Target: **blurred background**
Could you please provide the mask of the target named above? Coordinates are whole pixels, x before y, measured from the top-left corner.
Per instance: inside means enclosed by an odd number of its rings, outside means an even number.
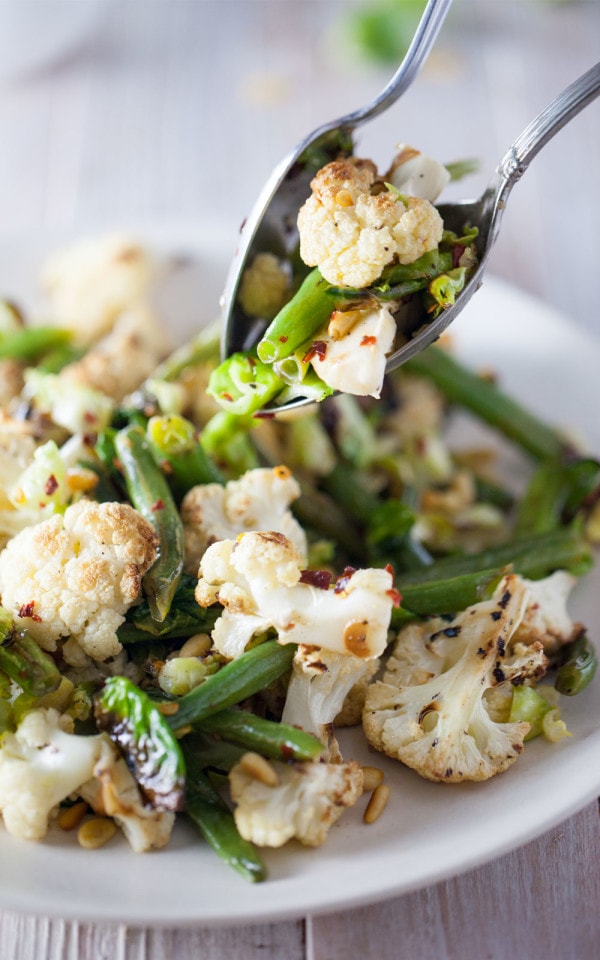
[[[217,229],[225,236],[224,255],[233,254],[237,229],[275,163],[316,125],[363,105],[385,84],[404,52],[424,3],[420,0],[0,0],[0,252],[42,237],[60,238],[107,228],[184,225],[189,232]],[[600,1],[586,0],[455,0],[434,51],[414,86],[392,110],[362,131],[358,150],[386,167],[399,142],[411,144],[445,162],[475,158],[479,172],[452,186],[446,197],[478,195],[516,135],[555,94],[596,61],[600,50]],[[548,145],[513,192],[490,270],[551,304],[581,325],[600,333],[598,318],[600,99]]]

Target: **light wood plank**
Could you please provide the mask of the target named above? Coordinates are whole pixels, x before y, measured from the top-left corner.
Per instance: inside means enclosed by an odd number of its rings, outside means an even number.
[[[76,923],[4,913],[0,915],[0,957],[4,960],[193,960],[286,960],[305,960],[305,934],[303,921],[217,929],[150,929],[129,927],[122,925]]]
[[[311,920],[309,960],[346,960],[350,956],[391,960],[508,960],[516,957],[531,960],[593,960],[600,952],[600,824],[596,802],[576,816],[526,846],[483,867],[429,889],[354,912],[351,917],[342,913]],[[518,816],[518,811],[507,811],[507,818]]]

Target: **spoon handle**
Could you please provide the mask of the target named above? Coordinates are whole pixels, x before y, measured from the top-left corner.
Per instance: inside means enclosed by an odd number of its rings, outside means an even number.
[[[516,139],[503,158],[497,170],[506,183],[506,187],[510,189],[521,177],[528,167],[531,161],[554,136],[565,125],[600,94],[600,61],[577,79],[547,105]]]
[[[401,63],[387,85],[370,103],[338,121],[338,126],[355,126],[379,115],[395,102],[410,86],[427,58],[440,30],[453,0],[428,0],[410,45]]]

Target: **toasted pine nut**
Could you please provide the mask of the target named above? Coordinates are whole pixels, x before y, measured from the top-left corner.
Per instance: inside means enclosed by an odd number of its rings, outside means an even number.
[[[72,492],[88,492],[92,490],[97,486],[99,479],[97,474],[93,470],[83,467],[77,467],[68,469],[66,477],[67,485]]]
[[[177,657],[199,657],[204,655],[210,650],[212,643],[210,636],[205,633],[200,633],[189,637],[178,652]]]
[[[279,782],[279,778],[275,769],[266,759],[259,754],[252,752],[247,752],[240,758],[240,766],[247,775],[257,780],[267,786],[277,786]]]
[[[78,841],[81,846],[86,849],[94,849],[99,848],[106,844],[116,833],[116,826],[114,822],[108,818],[96,817],[87,821],[81,825],[78,831]]]
[[[368,804],[365,810],[363,818],[364,822],[370,824],[375,822],[379,817],[387,805],[390,795],[390,788],[383,783],[376,787],[371,796]]]
[[[179,705],[177,701],[166,701],[157,705],[157,708],[162,715],[167,716],[171,716],[176,714],[179,709]]]
[[[342,189],[337,192],[335,199],[337,204],[342,207],[348,207],[353,206],[353,199],[351,194],[347,189]]]
[[[384,772],[379,768],[367,765],[362,767],[363,775],[363,788],[365,792],[370,792],[374,790],[383,782],[384,776]]]
[[[89,808],[85,801],[79,801],[71,806],[61,809],[58,818],[58,824],[61,829],[66,831],[71,830],[78,826]]]

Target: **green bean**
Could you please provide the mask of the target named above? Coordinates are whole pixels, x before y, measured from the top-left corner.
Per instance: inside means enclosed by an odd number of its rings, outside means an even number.
[[[166,618],[183,569],[184,547],[183,526],[167,482],[154,458],[141,428],[133,426],[122,429],[115,435],[115,448],[124,476],[129,496],[136,509],[155,527],[159,540],[158,558],[144,577],[144,588],[153,617],[161,622]]]
[[[428,378],[444,393],[448,400],[466,408],[514,442],[536,459],[558,458],[565,452],[567,445],[557,432],[498,388],[495,384],[465,367],[443,349],[432,346],[406,362],[402,369]]]
[[[272,367],[250,353],[237,352],[233,354],[212,371],[206,391],[226,412],[243,416],[257,412],[275,398],[285,386],[285,382],[278,376]]]
[[[0,670],[17,683],[26,694],[36,698],[45,696],[58,688],[61,682],[61,675],[54,661],[50,655],[41,649],[34,639],[25,631],[15,631],[10,639],[0,645]]]
[[[587,634],[583,634],[565,648],[563,661],[557,672],[554,687],[560,694],[570,696],[578,694],[587,687],[595,675],[598,663],[596,651]]]
[[[177,701],[178,711],[167,719],[172,728],[177,731],[199,722],[211,715],[236,704],[255,694],[280,677],[290,669],[296,648],[293,644],[281,645],[275,640],[264,642],[252,648],[225,666],[200,685]]]
[[[245,417],[240,416],[220,410],[205,424],[200,435],[200,442],[205,452],[215,463],[219,469],[226,471],[229,476],[239,476],[243,473],[260,465],[256,450],[251,441],[249,435],[250,431],[258,425],[259,421],[250,415]]]
[[[175,496],[179,501],[193,487],[197,485],[217,482],[222,484],[223,478],[200,444],[196,429],[190,421],[178,415],[151,416],[147,425],[147,436],[153,450],[156,454],[160,465],[166,464],[169,484]]]
[[[293,353],[327,323],[335,307],[335,301],[326,294],[330,286],[324,279],[316,267],[307,276],[294,296],[279,312],[267,329],[257,347],[258,356],[265,363],[271,363],[285,359]]]
[[[0,359],[13,359],[30,363],[52,350],[63,347],[68,343],[72,336],[70,331],[54,327],[41,327],[26,327],[0,335]]]
[[[577,576],[581,576],[592,568],[594,561],[592,551],[575,525],[528,537],[516,539],[474,554],[454,556],[438,560],[414,574],[407,575],[401,582],[400,587],[456,577],[511,565],[516,572],[530,579],[540,579],[559,569],[567,570]]]
[[[507,568],[495,568],[422,583],[404,584],[400,576],[396,585],[401,595],[401,608],[419,616],[448,614],[463,610],[487,597]]]
[[[206,718],[198,723],[199,729],[205,732],[217,734],[224,739],[233,742],[267,757],[284,761],[295,760],[313,760],[323,753],[323,745],[319,739],[298,728],[259,717],[249,712],[237,709],[224,709]]]
[[[184,742],[183,747],[187,770],[185,797],[185,810],[190,819],[216,854],[225,862],[250,882],[260,882],[266,878],[266,868],[252,843],[241,837],[235,823],[234,818],[226,803],[212,786],[204,772],[198,767]]]
[[[562,512],[566,497],[565,480],[561,463],[553,459],[542,461],[537,467],[519,503],[514,531],[516,536],[524,536],[542,533],[554,529],[560,525]]]

